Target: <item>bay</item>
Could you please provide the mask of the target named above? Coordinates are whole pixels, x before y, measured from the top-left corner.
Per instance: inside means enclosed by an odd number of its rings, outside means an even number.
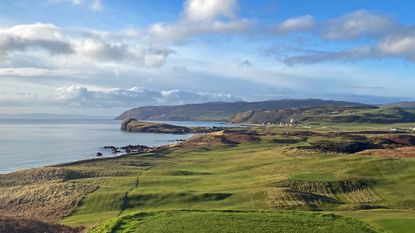
[[[120,130],[121,121],[111,120],[69,120],[65,119],[53,120],[48,119],[46,120],[38,119],[34,120],[20,119],[0,119],[0,173],[5,173],[23,169],[69,162],[94,158],[97,152],[103,153],[104,157],[114,156],[110,150],[101,148],[110,145],[118,147],[129,145],[135,145],[158,146],[173,143],[177,140],[185,139],[191,136],[190,134],[183,135],[167,134],[143,133],[134,133],[124,132]],[[228,126],[220,122],[163,122],[177,125],[188,126],[204,126],[208,127],[217,126]]]

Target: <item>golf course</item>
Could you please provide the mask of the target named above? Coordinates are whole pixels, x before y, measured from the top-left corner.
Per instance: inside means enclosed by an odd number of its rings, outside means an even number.
[[[410,125],[342,124],[325,124],[309,129],[298,127],[283,128],[275,126],[263,126],[236,128],[194,136],[186,141],[158,148],[152,151],[111,158],[76,162],[64,165],[25,170],[3,175],[0,198],[3,208],[10,217],[24,217],[69,226],[70,230],[88,232],[382,232],[409,233],[415,230],[415,161],[413,157],[412,136],[408,133],[397,133],[387,131],[392,127],[406,128]],[[377,148],[381,146],[386,149],[368,149],[367,144]],[[395,151],[385,155],[384,151]]]

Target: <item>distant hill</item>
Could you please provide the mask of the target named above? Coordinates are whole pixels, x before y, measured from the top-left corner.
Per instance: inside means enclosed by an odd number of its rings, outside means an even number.
[[[274,110],[255,110],[239,113],[235,115],[231,118],[231,122],[236,123],[242,123],[265,124],[269,123],[276,124],[283,122],[288,122],[292,119],[297,122],[320,122],[343,123],[394,123],[415,122],[415,113],[396,107],[378,107],[366,105],[360,106],[319,106],[315,107],[293,108]]]
[[[298,108],[310,106],[363,106],[363,104],[351,102],[337,101],[314,99],[305,99],[303,100],[289,99],[277,100],[257,102],[236,102],[232,103],[220,102],[193,104],[170,106],[151,106],[135,108],[127,111],[118,116],[116,119],[123,120],[130,118],[134,118],[140,120],[163,120],[186,121],[222,121],[229,120],[234,115],[238,113],[253,110],[270,110],[290,108]]]
[[[415,102],[396,102],[398,103],[387,104],[389,105],[385,105],[383,106],[395,107],[399,107],[405,109],[415,109]]]

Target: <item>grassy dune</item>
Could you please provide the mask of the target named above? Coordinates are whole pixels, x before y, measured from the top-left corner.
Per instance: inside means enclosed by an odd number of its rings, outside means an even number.
[[[256,134],[254,141],[239,143],[224,143],[228,140],[199,140],[197,146],[181,146],[156,152],[125,156],[117,159],[91,161],[54,168],[60,170],[53,173],[59,179],[38,181],[62,184],[77,182],[90,187],[99,187],[94,191],[86,194],[60,223],[71,226],[85,226],[93,232],[191,232],[276,232],[278,228],[286,232],[413,232],[415,217],[415,158],[389,158],[373,155],[331,153],[315,150],[303,149],[316,143],[329,141],[342,142],[345,137],[349,140],[361,140],[361,137],[379,137],[384,135],[361,132],[366,127],[374,130],[374,125],[359,127],[358,126],[331,126],[331,131],[324,126],[311,132],[269,127],[255,129]],[[328,133],[329,131],[342,132],[351,131],[354,136]],[[24,180],[25,175],[20,175],[18,180]],[[242,138],[234,135],[228,137],[223,138]],[[30,187],[23,182],[20,187]],[[207,145],[203,147],[203,141],[209,141]],[[337,217],[342,215],[348,218]],[[13,187],[0,187],[9,189]]]

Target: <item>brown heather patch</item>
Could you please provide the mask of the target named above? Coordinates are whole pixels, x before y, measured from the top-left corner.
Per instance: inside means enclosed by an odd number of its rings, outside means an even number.
[[[72,228],[65,226],[56,224],[52,224],[39,221],[30,219],[24,219],[10,218],[0,217],[0,232],[9,233],[66,233],[77,233],[83,230],[80,228]]]
[[[82,199],[87,194],[97,189],[98,187],[81,181],[69,181],[65,182],[51,181],[52,182],[37,183],[30,185],[7,187],[0,187],[0,216],[16,217],[41,220],[46,221],[57,221],[70,214]]]
[[[270,187],[267,189],[266,196],[268,206],[272,208],[290,208],[303,206],[308,208],[315,209],[324,204],[369,204],[373,202],[379,201],[382,199],[369,187],[373,185],[373,183],[369,181],[353,180],[328,181],[304,181],[286,180],[276,184],[276,187]]]
[[[402,148],[390,149],[378,149],[366,150],[358,153],[358,154],[368,156],[378,156],[382,157],[401,158],[415,158],[415,147],[400,147]]]
[[[75,170],[68,169],[60,167],[46,167],[42,168],[36,168],[19,171],[2,175],[0,175],[0,187],[34,184],[35,183],[40,183],[55,180],[64,181],[85,178],[92,176],[92,174],[88,174]]]
[[[255,135],[244,132],[224,130],[225,131],[221,131],[204,134],[195,136],[181,143],[176,144],[175,146],[186,147],[209,147],[219,145],[228,145],[244,143],[257,141],[260,139]]]

